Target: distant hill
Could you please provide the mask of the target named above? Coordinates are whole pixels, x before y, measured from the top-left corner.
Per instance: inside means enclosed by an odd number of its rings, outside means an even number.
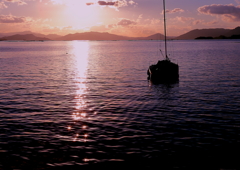
[[[53,40],[62,36],[55,34],[46,34],[48,35],[37,33],[31,33],[34,35],[38,37],[42,37],[47,38]]]
[[[196,29],[189,32],[180,36],[179,36],[174,39],[194,39],[198,37],[219,37],[219,36],[227,34],[230,30],[229,29],[225,29],[220,28],[216,29]]]
[[[163,35],[159,33],[155,34],[154,34],[147,37],[141,37],[135,38],[133,39],[140,40],[163,40],[164,39],[164,35]]]
[[[54,34],[49,34],[45,35],[45,34],[36,33],[29,31],[24,31],[22,32],[16,32],[4,33],[0,33],[0,38],[5,37],[16,35],[19,34],[17,35],[22,35],[31,34],[37,37],[42,37],[50,39],[55,39],[61,37],[60,35]]]
[[[10,35],[13,33],[8,33],[6,34],[11,36],[5,36],[1,38],[0,39],[1,40],[58,40],[62,41],[81,40],[161,40],[165,39],[163,35],[159,33],[155,34],[145,37],[133,37],[121,36],[113,34],[107,33],[108,32],[103,33],[99,32],[87,32],[81,33],[69,34],[64,36],[60,36],[56,34],[49,34],[47,35],[29,32],[30,31],[25,31],[27,32],[21,32],[20,34]],[[25,33],[33,33],[31,34],[23,34]]]
[[[0,40],[18,40],[33,41],[46,40],[50,40],[50,39],[43,37],[38,37],[32,34],[24,34],[26,35],[15,34],[17,35],[7,36],[0,38]]]
[[[229,37],[233,36],[234,35],[240,35],[240,27],[236,27],[235,29],[231,30],[225,34],[224,35],[224,36]]]
[[[70,34],[54,39],[55,40],[68,40],[66,41],[75,40],[156,40],[163,39],[164,37],[163,35],[159,33],[152,35],[151,35],[147,37],[133,37],[121,36],[113,34],[112,34],[105,32],[104,33],[98,32],[86,32],[84,33],[80,33]]]
[[[45,35],[44,34],[36,33],[29,31],[24,31],[22,32],[17,32],[3,33],[0,34],[0,37],[5,37],[14,35],[18,35],[16,34],[21,35],[32,34],[39,37],[44,37]]]
[[[58,38],[62,37],[62,36],[55,34],[47,34],[49,35],[45,35],[42,37],[48,38],[53,40]]]
[[[0,38],[5,37],[6,37],[18,34],[20,35],[31,34],[35,34],[33,32],[29,31],[25,31],[21,32],[14,32],[6,33],[2,33],[0,34]]]
[[[68,40],[66,41],[73,40],[128,40],[129,38],[130,37],[116,35],[114,34],[107,33],[93,32],[84,32],[86,33],[82,33],[68,34],[68,35],[57,38],[54,40]]]
[[[55,34],[50,34],[46,35],[37,33],[34,33],[30,31],[23,31],[25,32],[14,33],[16,34],[10,33],[0,33],[0,40],[5,40],[3,39],[10,40],[57,40],[62,41],[62,40],[66,41],[77,40],[163,40],[164,36],[163,35],[159,33],[155,34],[145,37],[131,37],[123,36],[112,34],[105,32],[86,32],[82,33],[68,34],[64,36],[62,36]],[[220,38],[218,39],[227,38],[238,38],[240,34],[240,27],[236,27],[235,29],[224,29],[220,28],[214,29],[196,29],[184,34],[177,37],[167,37],[167,39],[203,39]]]

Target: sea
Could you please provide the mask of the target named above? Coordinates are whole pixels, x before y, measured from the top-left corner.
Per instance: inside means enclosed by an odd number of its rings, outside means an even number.
[[[164,58],[164,45],[162,41],[153,41],[0,41],[0,170],[59,170],[69,169],[73,170],[86,169],[121,169],[125,168],[134,169],[155,169],[162,170],[179,169],[183,170],[188,169],[235,170],[240,169],[240,48],[240,40],[176,40],[168,41],[168,58],[179,65],[179,82],[172,84],[154,84],[147,80],[147,70],[149,66]]]

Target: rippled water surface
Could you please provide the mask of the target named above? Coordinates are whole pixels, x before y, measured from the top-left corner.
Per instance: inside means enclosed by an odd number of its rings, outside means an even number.
[[[240,40],[228,41],[204,41],[175,41],[169,42],[170,58],[179,64],[180,81],[176,84],[166,85],[154,85],[147,81],[147,67],[162,58],[158,50],[160,42],[156,41],[87,41],[11,42],[0,42],[0,159],[0,169],[79,169],[92,167],[97,168],[121,168],[130,167],[134,168],[180,169],[240,169],[239,159],[240,97]]]

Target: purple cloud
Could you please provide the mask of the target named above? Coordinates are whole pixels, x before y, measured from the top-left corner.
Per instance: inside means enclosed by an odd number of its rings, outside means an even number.
[[[98,4],[101,5],[114,6],[116,5],[116,7],[118,2],[117,1],[115,2],[110,2],[102,1],[98,1]]]
[[[130,5],[134,5],[138,4],[131,0],[129,2],[125,0],[118,0],[113,2],[111,1],[112,2],[104,1],[98,1],[97,4],[101,6],[113,6],[119,8],[119,7],[128,6],[128,2]],[[85,4],[89,6],[90,5],[94,5],[95,3],[90,2]]]
[[[198,11],[203,14],[210,15],[221,15],[225,21],[226,20],[232,22],[240,21],[240,8],[239,6],[235,6],[231,4],[227,5],[214,4],[212,5],[206,5],[198,8]]]

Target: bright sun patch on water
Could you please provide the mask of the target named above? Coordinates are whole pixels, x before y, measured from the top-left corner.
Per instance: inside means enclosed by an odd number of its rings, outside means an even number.
[[[72,66],[74,71],[74,82],[76,87],[74,100],[75,104],[74,111],[71,116],[74,122],[83,121],[88,117],[88,112],[86,112],[87,105],[85,100],[85,96],[87,92],[87,88],[86,83],[87,76],[86,74],[88,67],[89,46],[89,41],[75,41],[73,42],[72,43],[72,50],[70,53],[72,54],[73,60],[74,62]],[[72,141],[77,142],[87,142],[88,133],[85,133],[81,135],[76,131],[76,134],[73,136]],[[84,130],[88,127],[84,125],[83,124],[81,130]]]
[[[88,59],[89,43],[84,41],[85,42],[76,41],[74,42],[73,43],[73,49],[71,53],[72,53],[75,58],[75,62],[77,62],[74,64],[75,74],[75,83],[77,87],[76,92],[75,98],[76,104],[75,108],[77,112],[81,112],[82,109],[86,107],[86,103],[84,99],[84,95],[85,95],[87,89],[86,84],[86,72],[88,64]]]

